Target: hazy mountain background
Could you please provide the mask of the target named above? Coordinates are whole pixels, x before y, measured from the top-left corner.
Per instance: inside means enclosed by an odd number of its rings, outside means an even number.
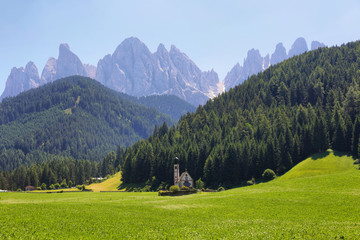
[[[112,55],[107,55],[98,61],[97,67],[87,64],[83,64],[79,57],[72,52],[68,44],[60,44],[59,49],[59,54],[57,59],[50,57],[44,67],[40,77],[37,68],[33,62],[29,62],[25,68],[13,68],[6,82],[6,87],[0,98],[15,96],[19,93],[67,76],[76,75],[94,78],[107,87],[126,94],[138,97],[156,95],[174,95],[196,106],[205,104],[207,100],[241,83],[250,76],[266,69],[270,66],[291,57],[308,51],[308,47],[304,38],[297,38],[288,53],[282,43],[278,43],[272,56],[268,54],[264,57],[260,54],[259,50],[251,49],[244,60],[243,65],[237,64],[229,71],[224,80],[220,81],[218,75],[214,70],[208,71],[202,71],[197,66],[187,55],[172,45],[169,52],[161,43],[155,53],[151,53],[147,46],[137,38],[131,37],[123,41],[116,49]],[[326,46],[322,43],[313,40],[311,44],[311,50]]]

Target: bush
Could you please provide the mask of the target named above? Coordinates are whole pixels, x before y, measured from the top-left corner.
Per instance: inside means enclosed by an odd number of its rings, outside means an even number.
[[[151,186],[150,185],[146,185],[145,187],[141,189],[141,192],[150,192],[151,190]]]
[[[77,185],[76,188],[77,188],[81,191],[85,191],[85,185]]]
[[[254,185],[255,183],[255,178],[250,179],[252,180],[247,181],[247,185]]]
[[[60,184],[59,183],[55,183],[54,185],[55,189],[59,189],[60,188]]]
[[[46,190],[47,188],[46,184],[44,183],[42,183],[40,189],[42,190]]]
[[[172,185],[169,190],[170,192],[175,193],[180,191],[179,186],[175,185]]]
[[[190,188],[186,186],[182,186],[181,189],[183,191],[190,191]]]
[[[70,180],[69,179],[68,186],[70,188],[73,186],[73,182]]]
[[[275,172],[274,171],[270,169],[267,169],[263,172],[262,176],[264,180],[268,181],[273,180],[276,176]]]
[[[167,183],[165,182],[161,182],[158,188],[157,187],[157,191],[164,190],[168,189],[169,187]]]
[[[218,192],[225,191],[225,188],[223,187],[219,187],[217,190]]]
[[[146,181],[145,185],[149,186],[150,187],[149,191],[153,191],[157,190],[159,185],[159,181],[157,180],[155,176],[152,177],[152,178]]]
[[[196,188],[199,189],[203,189],[205,185],[203,181],[202,181],[200,177],[195,183]]]
[[[66,183],[66,179],[64,179],[61,184],[61,188],[68,188],[68,185]]]

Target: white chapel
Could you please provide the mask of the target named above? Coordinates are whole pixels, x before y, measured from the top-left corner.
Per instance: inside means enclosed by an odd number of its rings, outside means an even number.
[[[176,157],[175,156],[174,163],[174,185],[176,185],[180,188],[184,186],[191,188],[195,187],[194,186],[194,182],[190,175],[187,171],[183,172],[180,176],[179,171],[179,159]]]

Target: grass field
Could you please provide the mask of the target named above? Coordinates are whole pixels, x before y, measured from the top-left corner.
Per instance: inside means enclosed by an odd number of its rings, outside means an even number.
[[[358,239],[360,234],[360,171],[351,166],[340,171],[325,174],[291,178],[287,179],[279,178],[271,182],[214,193],[206,193],[175,197],[158,197],[156,193],[129,193],[125,192],[105,193],[95,192],[47,194],[25,193],[0,193],[0,239],[189,239],[351,239]],[[348,156],[338,156],[334,155],[341,166]]]
[[[354,160],[351,156],[328,149],[326,152],[315,154],[303,161],[298,164],[285,174],[279,178],[283,180],[295,178],[310,177],[319,175],[330,174],[341,172],[354,168],[354,163],[353,165]]]
[[[103,182],[99,183],[94,183],[88,186],[86,186],[86,189],[90,189],[94,191],[94,192],[105,191],[118,191],[118,187],[121,183],[121,172],[119,172],[115,174],[108,179]]]

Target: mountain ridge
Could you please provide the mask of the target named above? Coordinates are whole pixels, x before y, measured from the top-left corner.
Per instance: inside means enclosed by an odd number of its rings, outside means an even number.
[[[261,56],[258,50],[252,49],[248,51],[247,56],[244,61],[242,66],[238,63],[228,72],[224,80],[224,83],[226,91],[242,83],[246,80],[251,76],[265,70],[271,66],[281,62],[287,59],[303,53],[309,50],[305,39],[301,37],[296,39],[287,53],[285,48],[281,42],[276,45],[274,53],[273,53],[270,58],[268,53],[265,57]],[[321,47],[325,47],[325,44],[317,41],[311,41],[311,50],[315,50]]]
[[[50,57],[44,67],[40,76],[34,63],[29,62],[31,69],[23,68],[13,68],[7,80],[4,91],[0,97],[0,100],[9,96],[14,96],[21,92],[67,76],[78,75],[93,78],[110,88],[137,97],[166,94],[178,96],[195,106],[202,105],[225,90],[240,84],[250,76],[266,69],[270,66],[286,59],[291,56],[302,53],[308,49],[305,39],[297,38],[288,53],[281,43],[277,44],[275,51],[272,55],[261,56],[259,50],[255,49],[249,50],[242,66],[238,62],[226,76],[224,80],[220,81],[217,73],[213,70],[203,71],[184,53],[172,44],[169,51],[160,43],[156,51],[152,53],[145,44],[135,37],[131,37],[126,39],[116,47],[115,51],[99,60],[96,67],[88,64],[83,64],[78,56],[71,51],[67,43],[60,44],[58,59]],[[312,50],[326,45],[314,40],[311,44]]]

